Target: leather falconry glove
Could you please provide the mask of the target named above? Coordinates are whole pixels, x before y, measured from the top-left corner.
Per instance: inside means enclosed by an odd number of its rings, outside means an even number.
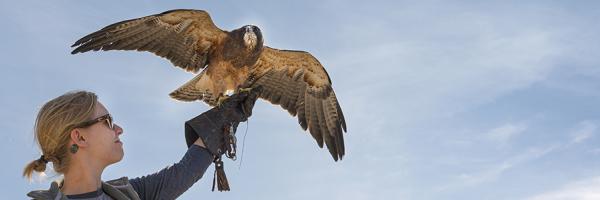
[[[215,174],[212,189],[214,192],[215,182],[217,183],[219,191],[230,191],[228,182],[224,172],[221,156],[224,154],[231,159],[235,159],[236,147],[236,143],[235,132],[240,122],[244,122],[251,116],[253,107],[260,93],[262,88],[258,87],[248,91],[241,91],[229,97],[223,101],[221,105],[215,107],[191,119],[185,123],[185,136],[188,149],[199,137],[204,143],[207,150],[215,156]]]

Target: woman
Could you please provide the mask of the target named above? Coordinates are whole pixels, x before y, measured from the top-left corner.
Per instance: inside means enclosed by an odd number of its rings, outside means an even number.
[[[214,158],[220,158],[225,146],[222,130],[232,125],[236,127],[239,122],[247,119],[257,97],[255,94],[242,93],[232,96],[218,108],[214,108],[194,118],[186,123],[186,137],[189,147],[183,158],[177,163],[151,175],[130,179],[126,177],[106,182],[101,181],[101,174],[107,166],[120,161],[123,157],[123,142],[118,138],[124,132],[121,127],[113,122],[113,118],[94,93],[85,91],[78,91],[67,93],[49,101],[39,111],[35,124],[35,136],[43,154],[40,158],[31,162],[25,167],[23,175],[30,179],[34,172],[44,172],[48,162],[52,162],[56,172],[65,175],[60,185],[54,181],[49,190],[31,191],[27,196],[36,199],[175,199],[200,179]],[[188,132],[188,127],[195,131]]]

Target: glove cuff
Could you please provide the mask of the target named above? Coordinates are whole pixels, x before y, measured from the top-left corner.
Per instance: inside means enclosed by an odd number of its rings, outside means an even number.
[[[202,139],[206,147],[213,155],[217,156],[222,154],[221,146],[223,145],[225,141],[223,135],[223,123],[219,122],[223,120],[217,116],[214,112],[207,112],[187,121],[185,124],[185,133],[186,143],[189,148],[198,138]]]

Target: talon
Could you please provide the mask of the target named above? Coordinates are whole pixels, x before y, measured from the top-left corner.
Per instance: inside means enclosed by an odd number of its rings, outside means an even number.
[[[229,98],[229,96],[223,95],[222,95],[218,97],[217,100],[216,105],[217,107],[221,107],[225,101]]]
[[[240,88],[238,89],[238,93],[244,92],[248,92],[252,91],[253,88],[249,88],[251,87],[247,88]]]

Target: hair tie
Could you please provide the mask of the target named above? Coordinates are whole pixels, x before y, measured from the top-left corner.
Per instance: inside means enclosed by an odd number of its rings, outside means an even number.
[[[41,155],[39,159],[37,160],[43,162],[45,164],[49,163],[48,162],[44,157],[44,155]]]

